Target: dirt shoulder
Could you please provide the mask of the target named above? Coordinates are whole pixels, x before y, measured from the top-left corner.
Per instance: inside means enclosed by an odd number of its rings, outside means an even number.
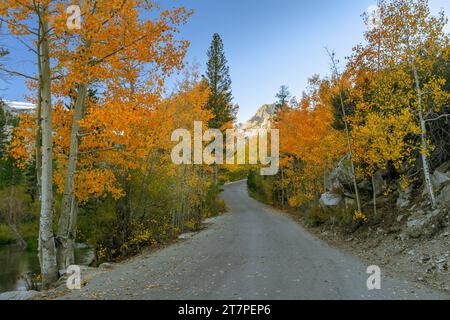
[[[317,227],[313,227],[307,224],[305,218],[298,213],[283,211],[317,237],[331,245],[358,257],[366,263],[371,264],[376,260],[381,268],[392,274],[396,274],[405,279],[445,293],[450,293],[450,229],[447,225],[432,237],[415,239],[405,237],[402,232],[406,223],[406,216],[400,216],[393,226],[385,229],[379,226],[376,230],[369,228],[363,228],[352,233],[340,227],[328,225]]]

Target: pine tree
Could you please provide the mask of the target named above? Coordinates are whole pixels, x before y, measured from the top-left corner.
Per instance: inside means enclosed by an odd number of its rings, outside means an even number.
[[[278,100],[276,104],[276,106],[277,112],[283,109],[288,106],[289,99],[291,98],[291,92],[290,94],[289,89],[286,85],[282,85],[279,90],[279,91],[276,96],[276,97]]]
[[[213,112],[214,118],[209,122],[209,127],[214,128],[220,128],[231,121],[236,120],[237,108],[232,102],[231,79],[229,73],[229,68],[227,64],[227,60],[224,53],[224,49],[222,40],[219,34],[215,33],[212,42],[207,54],[208,58],[206,76],[207,83],[211,91],[207,106]]]

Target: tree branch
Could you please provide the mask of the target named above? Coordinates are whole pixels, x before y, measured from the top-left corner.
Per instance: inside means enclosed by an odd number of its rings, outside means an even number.
[[[450,114],[445,114],[441,115],[435,118],[425,120],[425,122],[431,122],[436,121],[440,119],[450,117]]]
[[[6,69],[0,66],[0,71],[2,71],[10,74],[15,76],[19,76],[32,80],[36,81],[39,80],[35,77],[24,74],[19,72]]]

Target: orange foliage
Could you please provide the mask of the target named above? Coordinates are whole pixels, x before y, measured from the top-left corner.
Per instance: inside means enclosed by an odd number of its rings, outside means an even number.
[[[327,81],[321,81],[316,77],[310,80],[311,90],[303,96],[299,108],[283,110],[278,116],[277,127],[280,131],[280,151],[283,156],[281,164],[285,172],[284,187],[291,182],[301,189],[289,199],[289,203],[300,204],[312,198],[322,190],[323,184],[320,179],[326,171],[332,168],[335,160],[345,154],[345,140],[342,132],[335,130],[332,126],[334,119],[330,100],[332,89]]]

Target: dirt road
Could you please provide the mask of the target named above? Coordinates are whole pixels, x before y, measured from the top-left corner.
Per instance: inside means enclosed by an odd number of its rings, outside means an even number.
[[[247,194],[245,181],[226,185],[223,196],[229,212],[223,216],[216,218],[209,228],[189,239],[157,252],[140,256],[128,262],[118,265],[111,271],[100,275],[79,291],[72,291],[61,299],[276,299],[441,299],[446,297],[436,292],[418,288],[413,284],[382,273],[381,290],[368,291],[366,283],[369,276],[366,272],[368,265],[361,262],[356,258],[330,247],[310,234],[284,214],[252,199]],[[379,261],[374,260],[372,264],[377,265]]]

